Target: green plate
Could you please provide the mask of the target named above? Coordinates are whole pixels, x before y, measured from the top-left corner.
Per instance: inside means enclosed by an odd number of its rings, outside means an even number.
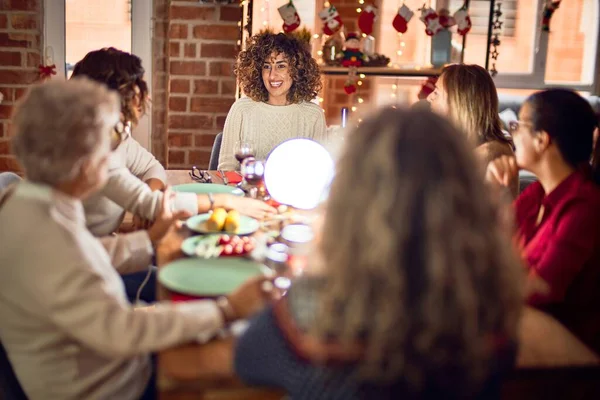
[[[244,196],[244,192],[240,188],[225,185],[209,183],[190,183],[184,184],[176,185],[172,187],[173,191],[177,192],[181,192],[201,194],[205,194],[209,193],[218,194],[223,193],[236,195],[241,197]]]
[[[236,232],[220,231],[221,232],[207,230],[205,222],[210,218],[210,213],[202,214],[191,217],[186,221],[186,226],[191,230],[195,232],[209,234],[222,234],[245,235],[249,235],[259,230],[260,224],[257,220],[247,216],[241,215],[240,218],[240,226]]]
[[[240,258],[221,258],[204,260],[195,258],[187,258],[172,262],[159,270],[158,281],[170,290],[183,294],[206,297],[213,297],[229,294],[249,278],[270,272],[261,264]]]

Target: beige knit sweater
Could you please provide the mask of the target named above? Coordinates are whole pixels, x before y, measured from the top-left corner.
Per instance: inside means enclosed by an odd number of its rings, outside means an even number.
[[[255,152],[255,157],[264,160],[273,148],[288,139],[301,137],[309,138],[322,143],[327,139],[326,123],[323,110],[316,104],[308,102],[283,106],[275,106],[262,102],[257,102],[247,98],[241,98],[233,104],[226,119],[219,159],[219,169],[228,170],[234,170],[239,169],[239,164],[234,155],[236,141],[242,139],[251,141]]]
[[[6,199],[7,192],[0,193],[0,332],[0,338],[21,384],[30,399],[58,400],[81,399],[137,399],[147,384],[150,374],[149,353],[197,339],[207,339],[223,326],[223,321],[217,306],[212,301],[202,300],[179,304],[158,304],[144,311],[136,310],[129,305],[119,273],[137,272],[150,264],[152,249],[146,230],[97,240],[86,228],[83,208],[80,201],[42,186],[23,181]]]

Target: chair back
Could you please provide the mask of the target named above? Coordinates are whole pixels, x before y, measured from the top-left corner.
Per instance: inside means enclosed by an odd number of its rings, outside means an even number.
[[[14,372],[14,371],[3,346],[0,342],[0,399],[5,400],[27,400],[27,398]]]
[[[221,132],[216,135],[213,145],[210,158],[209,165],[209,170],[213,170],[213,171],[218,169],[219,159],[220,150],[222,142],[222,137],[223,133]]]

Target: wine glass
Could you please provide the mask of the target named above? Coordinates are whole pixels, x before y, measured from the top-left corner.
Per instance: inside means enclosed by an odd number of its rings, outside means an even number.
[[[234,152],[234,156],[241,165],[245,159],[256,156],[255,155],[254,147],[252,142],[246,139],[241,139],[235,142]]]
[[[256,159],[252,157],[247,157],[249,158],[244,159],[241,166],[241,174],[244,179],[246,183],[250,188],[250,194],[252,198],[257,198],[258,187],[263,184],[264,173],[265,169],[264,162]]]

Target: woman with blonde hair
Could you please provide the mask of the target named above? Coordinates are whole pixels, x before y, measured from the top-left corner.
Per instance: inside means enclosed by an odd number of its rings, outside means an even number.
[[[294,399],[488,398],[498,392],[501,373],[512,365],[522,298],[519,282],[519,265],[507,236],[499,227],[497,211],[477,171],[475,159],[462,136],[445,120],[427,111],[386,109],[364,121],[358,129],[347,137],[345,150],[339,162],[326,207],[322,238],[316,249],[323,266],[308,271],[306,276],[294,282],[286,297],[257,317],[237,344],[235,370],[246,383],[283,387]]]
[[[466,133],[469,139],[476,149],[476,153],[485,167],[491,161],[501,156],[514,156],[513,144],[511,139],[502,130],[502,125],[499,115],[499,102],[496,87],[488,71],[477,65],[454,64],[444,67],[436,83],[436,89],[427,97],[433,110],[449,117],[459,129]],[[518,175],[511,176],[510,189],[514,198],[518,193]]]
[[[256,158],[265,159],[271,150],[285,140],[298,137],[303,137],[321,141],[325,139],[327,133],[324,112],[318,105],[310,102],[315,99],[322,87],[320,71],[317,62],[310,54],[310,50],[302,40],[294,35],[278,34],[266,31],[252,37],[247,48],[238,55],[235,71],[240,85],[246,97],[241,98],[232,105],[225,122],[222,145],[219,157],[219,169],[231,170],[240,168],[240,163],[235,159],[236,143],[245,142],[250,144]]]

